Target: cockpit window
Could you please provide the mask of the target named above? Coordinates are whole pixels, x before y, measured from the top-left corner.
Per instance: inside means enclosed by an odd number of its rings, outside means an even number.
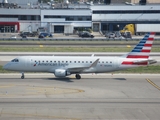
[[[19,62],[19,60],[18,59],[14,59],[10,62]]]

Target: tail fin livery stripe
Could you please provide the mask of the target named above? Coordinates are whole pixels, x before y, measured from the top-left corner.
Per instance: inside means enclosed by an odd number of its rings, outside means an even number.
[[[142,49],[144,47],[142,46],[137,46],[132,50],[137,49]]]
[[[146,40],[142,40],[142,41],[139,42],[141,43],[146,43]]]
[[[143,41],[148,40],[148,38],[149,36],[145,37],[141,40]]]
[[[148,38],[148,41],[153,41],[154,39],[155,38],[150,38],[152,37]]]
[[[142,58],[147,59],[149,58],[149,53],[150,53],[154,38],[155,33],[153,32],[149,33],[147,33],[141,41],[136,45],[132,51],[125,56],[127,58],[131,58],[138,59]]]
[[[152,44],[154,42],[152,41],[146,41],[146,44]]]
[[[140,43],[138,44],[136,45],[138,46],[144,46],[145,43]]]
[[[132,52],[128,55],[136,55],[143,56],[144,55],[146,56],[150,53],[146,52]]]
[[[142,52],[150,52],[151,50],[144,49],[142,50],[140,51]]]
[[[148,62],[136,63],[135,63],[131,61],[124,61],[123,60],[122,65],[148,65]]]
[[[144,43],[140,43],[136,46],[147,46],[151,47],[152,45],[153,44]]]
[[[135,49],[135,48],[130,52],[144,52],[145,50],[151,50],[151,47],[143,47],[145,48],[141,48]],[[147,52],[148,51],[146,51],[146,52]],[[151,51],[149,51],[149,52],[150,52]]]
[[[143,47],[143,49],[151,50],[151,47]]]
[[[140,44],[147,44],[145,43],[149,44],[152,44],[153,42],[154,41],[150,41],[146,40],[148,41],[140,41]]]
[[[151,44],[144,44],[144,46],[151,47],[153,45]]]
[[[133,52],[141,52],[142,49],[135,49],[133,50],[131,51]]]
[[[146,58],[146,60],[149,56],[144,55],[138,56],[140,55],[128,55],[127,58]]]
[[[132,50],[132,52],[150,52],[150,50],[144,49],[136,49]]]

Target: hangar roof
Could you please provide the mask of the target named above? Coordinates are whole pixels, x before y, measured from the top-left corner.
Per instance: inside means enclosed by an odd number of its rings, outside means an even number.
[[[91,6],[89,7],[93,10],[160,10],[160,3],[159,5],[155,5],[152,4],[148,5],[131,5],[133,6],[129,5],[97,5]]]

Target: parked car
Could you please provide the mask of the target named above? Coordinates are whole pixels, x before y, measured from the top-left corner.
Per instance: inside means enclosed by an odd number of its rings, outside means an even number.
[[[37,35],[35,33],[31,32],[23,32],[19,35],[22,37],[23,36],[31,37],[35,37]]]
[[[24,38],[27,38],[27,35],[23,35],[20,37]]]
[[[81,37],[84,38],[85,37],[94,38],[94,35],[91,34],[87,32],[85,32],[81,34]]]
[[[85,33],[91,34],[87,31],[80,31],[78,35],[79,37],[83,36],[81,35]]]
[[[116,31],[115,33],[115,37],[119,38],[123,36],[121,34],[120,31]]]
[[[38,37],[41,38],[49,37],[53,37],[53,35],[49,33],[40,33]]]
[[[11,37],[10,38],[15,40],[16,38],[17,40],[17,36],[15,35],[11,35]]]
[[[113,38],[113,40],[116,36],[115,33],[111,32],[109,32],[105,34],[105,37],[109,38]]]
[[[128,39],[132,39],[132,36],[130,31],[127,31],[123,33],[122,36],[127,39],[130,38]]]
[[[38,38],[45,38],[44,35],[39,35]]]
[[[109,38],[115,38],[115,34],[114,33],[110,33],[112,34],[109,34]]]

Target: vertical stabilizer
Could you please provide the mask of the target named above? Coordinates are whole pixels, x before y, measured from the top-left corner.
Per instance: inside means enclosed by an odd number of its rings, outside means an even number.
[[[151,33],[147,33],[141,41],[140,39],[140,41],[134,48],[131,52],[124,56],[127,58],[140,59],[148,59],[149,58],[149,54],[151,50],[155,34],[154,32],[149,32]]]

